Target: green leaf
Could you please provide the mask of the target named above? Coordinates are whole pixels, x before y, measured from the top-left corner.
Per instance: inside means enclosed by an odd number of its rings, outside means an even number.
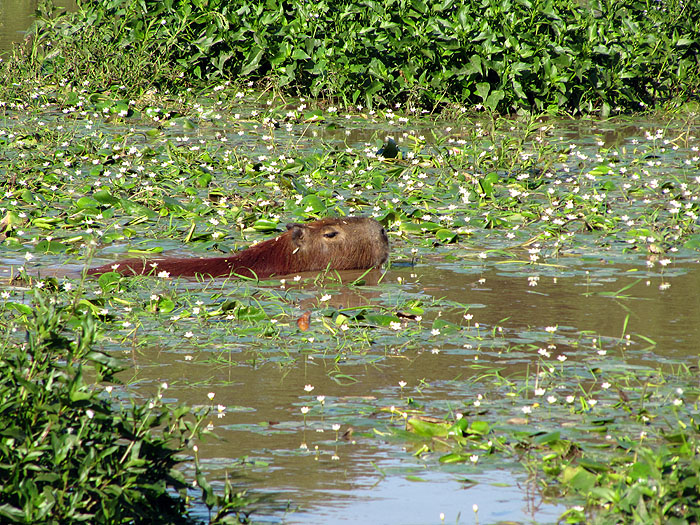
[[[94,200],[102,204],[117,204],[120,200],[116,198],[106,189],[102,189],[92,194],[94,199]]]
[[[483,194],[487,196],[492,196],[494,191],[494,184],[498,182],[499,178],[497,173],[492,172],[478,180]]]
[[[66,252],[69,248],[69,246],[58,241],[53,240],[49,241],[45,240],[41,240],[36,246],[34,251],[37,253],[62,253]]]
[[[295,48],[291,55],[292,58],[296,60],[307,60],[311,58],[311,56],[306,53],[303,49],[299,48]]]
[[[454,243],[458,240],[459,236],[457,233],[443,228],[437,231],[435,235],[440,242],[446,244]]]
[[[91,209],[99,207],[99,202],[93,198],[87,197],[80,197],[76,203],[76,206],[80,209]]]
[[[447,464],[460,463],[465,462],[470,460],[470,454],[460,453],[450,453],[445,455],[444,455],[439,458],[439,462]]]
[[[469,426],[469,432],[477,434],[484,436],[489,433],[490,429],[489,423],[485,421],[472,421]]]
[[[256,45],[254,45],[248,52],[244,60],[244,64],[240,71],[241,75],[248,75],[256,69],[257,69],[264,54],[264,49]]]
[[[580,492],[587,493],[596,485],[596,476],[585,469],[581,467],[575,467],[567,466],[564,470],[560,478],[563,483],[570,486]]]
[[[684,243],[684,248],[693,250],[700,251],[700,234],[697,234],[690,236],[688,240]]]
[[[387,327],[393,322],[396,323],[400,323],[400,321],[397,317],[388,315],[380,314],[367,314],[364,319],[370,324]]]
[[[125,212],[133,217],[145,216],[150,219],[155,219],[158,215],[154,211],[130,200],[126,199],[120,199],[120,203]]]
[[[22,314],[27,315],[32,315],[33,309],[29,306],[21,303],[11,302],[7,302],[3,304],[8,308],[15,310]]]
[[[477,93],[481,98],[484,103],[486,103],[491,87],[489,83],[485,82],[481,82],[476,85],[476,91]]]
[[[253,229],[257,231],[262,231],[264,232],[277,230],[279,222],[277,220],[263,219],[257,219],[253,225]]]
[[[431,438],[436,436],[440,437],[444,437],[448,435],[449,428],[447,424],[441,423],[439,424],[427,422],[419,419],[411,418],[408,421],[408,425],[411,426],[415,433],[423,437]]]

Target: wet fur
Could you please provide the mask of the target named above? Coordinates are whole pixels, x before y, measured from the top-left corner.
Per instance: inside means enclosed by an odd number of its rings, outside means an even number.
[[[323,270],[327,268],[337,270],[364,269],[381,266],[388,257],[389,247],[385,231],[377,221],[369,218],[349,218],[327,219],[305,224],[288,224],[286,232],[276,238],[265,241],[227,257],[205,258],[185,258],[127,259],[87,270],[89,275],[98,275],[112,271],[127,275],[138,275],[168,273],[170,277],[199,275],[216,277],[233,275],[262,278]]]

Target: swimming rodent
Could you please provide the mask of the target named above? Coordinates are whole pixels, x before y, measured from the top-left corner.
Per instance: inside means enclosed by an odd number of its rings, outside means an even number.
[[[114,271],[126,276],[151,274],[170,277],[199,275],[216,277],[233,275],[263,279],[274,275],[279,276],[329,269],[337,270],[367,269],[380,266],[388,259],[389,247],[387,235],[382,225],[374,219],[365,217],[349,217],[345,218],[329,218],[309,223],[292,223],[287,225],[287,231],[275,238],[264,241],[226,257],[204,258],[176,258],[128,259],[90,269],[86,272],[91,276]]]

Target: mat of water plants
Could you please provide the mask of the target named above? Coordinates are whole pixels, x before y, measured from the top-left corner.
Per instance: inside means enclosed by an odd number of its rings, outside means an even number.
[[[126,368],[108,388],[114,402],[160,398],[210,409],[208,426],[216,436],[192,448],[219,491],[233,474],[242,488],[269,494],[276,504],[256,506],[250,519],[290,523],[356,522],[353,517],[372,516],[375,522],[596,522],[693,523],[700,517],[697,342],[700,338],[699,268],[700,127],[695,113],[607,120],[497,117],[459,107],[436,118],[412,106],[375,110],[277,98],[224,84],[207,93],[171,97],[153,92],[134,100],[61,88],[36,91],[29,101],[3,101],[0,114],[1,318],[9,342],[26,330],[38,297],[69,306],[97,323],[96,348],[124,361]],[[265,280],[103,276],[85,279],[83,269],[128,257],[173,256],[221,256],[283,232],[287,223],[350,215],[373,216],[385,226],[391,242],[390,261],[381,270],[290,276]]]

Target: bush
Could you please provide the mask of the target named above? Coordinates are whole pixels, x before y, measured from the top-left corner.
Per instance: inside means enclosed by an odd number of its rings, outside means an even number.
[[[18,523],[191,523],[186,507],[186,480],[176,468],[189,441],[199,436],[203,415],[191,417],[189,408],[164,406],[158,398],[144,406],[119,407],[104,391],[86,383],[84,374],[94,376],[97,382],[111,379],[119,369],[112,358],[91,348],[95,337],[95,326],[91,315],[75,312],[70,305],[61,307],[38,296],[36,308],[16,303],[5,304],[8,309],[20,313],[28,328],[25,341],[5,340],[0,350],[0,521]],[[214,522],[244,503],[227,488],[227,499],[215,497],[205,479],[197,476],[208,504],[221,509]]]
[[[416,0],[357,1],[247,0],[94,0],[85,4],[77,15],[38,24],[34,46],[43,68],[66,78],[93,78],[95,71],[118,83],[126,73],[137,84],[173,84],[181,75],[190,80],[223,78],[270,83],[287,93],[338,98],[346,104],[393,104],[397,102],[435,106],[447,101],[482,105],[500,111],[526,110],[580,113],[637,110],[675,99],[697,97],[700,92],[700,3],[675,0],[587,0],[476,0],[471,2]]]

